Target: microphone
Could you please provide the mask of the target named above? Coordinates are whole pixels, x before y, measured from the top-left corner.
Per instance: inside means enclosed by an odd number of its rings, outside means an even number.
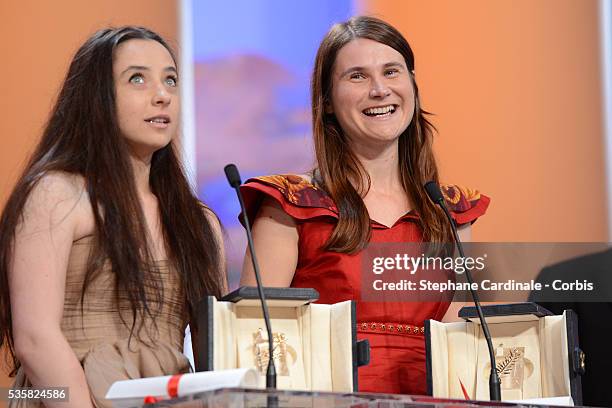
[[[501,383],[497,372],[493,346],[488,325],[484,317],[477,294],[472,288],[473,281],[470,270],[467,267],[465,271],[466,278],[469,282],[470,290],[481,324],[488,348],[491,367],[489,382],[490,401],[501,401]],[[465,258],[462,244],[457,231],[456,226],[446,206],[443,196],[437,183],[432,180],[423,185],[429,197],[433,202],[441,207],[445,214],[450,224],[457,247],[461,258]]]
[[[232,188],[235,189],[240,205],[244,224],[246,229],[248,245],[250,252],[257,284],[258,293],[261,303],[265,323],[268,336],[268,341],[269,355],[266,376],[266,388],[271,389],[276,389],[276,373],[273,356],[273,337],[269,315],[267,304],[264,293],[260,275],[258,263],[256,258],[254,244],[245,206],[242,195],[239,188],[241,184],[240,174],[237,168],[234,164],[227,164],[224,169],[228,181]]]

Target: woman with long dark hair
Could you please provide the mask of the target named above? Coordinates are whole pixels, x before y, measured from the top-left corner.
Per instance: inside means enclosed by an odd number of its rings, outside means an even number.
[[[313,287],[319,291],[321,303],[334,303],[350,299],[357,301],[358,337],[369,339],[371,346],[371,364],[358,370],[360,391],[426,394],[425,358],[423,328],[425,319],[442,320],[450,305],[447,297],[425,302],[361,302],[361,255],[368,244],[416,242],[452,243],[452,233],[444,215],[426,195],[422,185],[429,181],[440,181],[432,149],[433,128],[420,104],[414,71],[414,57],[408,42],[394,27],[374,17],[355,17],[346,22],[334,25],[324,38],[317,53],[312,81],[312,114],[316,167],[310,175],[284,175],[261,177],[249,180],[243,187],[250,219],[254,220],[253,234],[265,286]],[[487,209],[489,199],[475,191],[452,185],[443,185],[443,193],[464,238],[469,238],[469,225]],[[254,279],[249,253],[247,251],[241,283],[252,286]]]
[[[159,35],[145,28],[129,27],[99,30],[81,46],[74,57],[39,144],[5,206],[0,223],[0,345],[7,346],[12,361],[16,387],[68,387],[69,403],[60,406],[84,407],[109,405],[103,396],[115,380],[181,373],[189,370],[188,360],[181,354],[185,327],[190,322],[195,333],[195,305],[204,295],[221,295],[226,288],[220,227],[216,216],[195,197],[188,183],[175,148],[179,119],[179,82],[176,60],[170,47]],[[56,402],[44,401],[50,407]]]

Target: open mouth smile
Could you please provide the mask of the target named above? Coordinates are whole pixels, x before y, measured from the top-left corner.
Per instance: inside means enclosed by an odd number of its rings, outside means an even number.
[[[158,116],[152,117],[144,120],[147,122],[152,123],[159,123],[168,124],[170,123],[170,119],[168,116],[164,115],[160,115]]]
[[[387,105],[385,106],[368,108],[363,110],[362,113],[370,117],[380,117],[389,116],[393,114],[397,109],[398,105],[392,104],[391,105]]]
[[[157,128],[167,128],[167,127],[171,121],[169,116],[165,115],[159,115],[144,120],[146,122],[152,125]]]

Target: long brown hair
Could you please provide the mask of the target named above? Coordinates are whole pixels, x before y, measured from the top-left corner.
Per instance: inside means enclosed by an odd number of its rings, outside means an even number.
[[[432,242],[445,243],[453,242],[451,232],[442,212],[430,201],[422,186],[428,181],[438,181],[438,172],[432,148],[434,127],[426,118],[427,112],[421,108],[415,79],[412,73],[414,69],[414,55],[406,39],[393,27],[380,19],[364,16],[359,16],[333,26],[324,38],[317,52],[311,86],[313,131],[318,174],[323,188],[330,194],[339,211],[339,219],[325,246],[326,250],[348,253],[354,253],[364,248],[370,239],[371,231],[368,213],[362,197],[369,189],[370,179],[362,165],[350,148],[348,141],[335,116],[325,112],[325,106],[331,102],[332,86],[332,73],[337,55],[341,48],[351,41],[360,38],[373,40],[393,48],[403,56],[411,76],[415,94],[415,109],[413,118],[407,129],[399,136],[399,167],[402,185],[420,217],[424,240]],[[357,186],[352,185],[352,181],[357,181]]]
[[[89,284],[105,263],[109,262],[115,277],[115,299],[119,299],[119,292],[128,299],[132,312],[131,333],[135,334],[136,316],[152,315],[151,301],[161,298],[162,286],[153,284],[153,294],[145,292],[145,287],[150,288],[154,265],[147,238],[144,216],[136,191],[132,166],[128,156],[128,149],[118,126],[112,65],[114,52],[120,43],[133,39],[155,40],[166,48],[176,63],[176,59],[169,45],[157,34],[145,28],[128,26],[98,31],[80,47],[73,59],[40,141],[6,204],[0,220],[0,346],[7,345],[12,359],[14,374],[19,365],[14,350],[8,276],[13,250],[16,228],[22,220],[24,206],[33,188],[48,172],[59,171],[82,175],[93,212],[95,224],[94,243],[88,264],[81,296],[81,305]],[[224,271],[220,270],[220,244],[215,237],[213,226],[205,214],[203,205],[192,192],[173,143],[153,153],[150,172],[150,186],[158,201],[164,240],[169,260],[178,270],[182,293],[186,300],[186,307],[193,323],[196,303],[205,295],[220,295],[224,286]]]

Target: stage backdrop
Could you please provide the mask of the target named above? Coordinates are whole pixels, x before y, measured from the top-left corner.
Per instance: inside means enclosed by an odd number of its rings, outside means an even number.
[[[305,171],[312,166],[308,98],[308,79],[318,42],[333,22],[344,20],[351,14],[372,14],[393,23],[408,39],[416,55],[416,75],[425,109],[435,114],[432,119],[439,131],[434,145],[443,181],[479,189],[493,198],[488,214],[476,223],[473,234],[474,240],[515,242],[608,241],[606,191],[612,189],[605,177],[606,162],[602,97],[599,4],[597,0],[543,0],[536,2],[525,0],[450,2],[445,1],[387,0],[282,2],[272,0],[219,2],[193,1],[196,72],[197,180],[200,196],[218,212],[229,234],[230,284],[236,285],[245,244],[242,230],[237,221],[238,205],[221,172],[227,162],[236,162],[245,178],[256,175]]]
[[[254,176],[280,173],[303,172],[311,169],[313,163],[310,124],[309,81],[318,44],[333,23],[345,20],[357,11],[351,0],[315,0],[292,2],[277,0],[238,0],[230,2],[206,1],[192,1],[195,95],[196,157],[197,185],[200,198],[214,209],[219,216],[227,232],[228,267],[231,288],[237,285],[246,243],[245,232],[238,222],[239,205],[234,192],[228,185],[222,168],[228,163],[235,163],[240,169],[243,181]]]
[[[242,254],[244,243],[234,221],[238,210],[229,189],[223,199],[216,198],[225,187],[221,174],[225,162],[234,161],[240,165],[245,176],[308,169],[311,163],[308,122],[307,77],[318,41],[333,21],[344,20],[349,14],[370,13],[388,20],[401,30],[415,50],[419,85],[425,107],[437,115],[433,118],[440,131],[435,145],[445,180],[482,189],[493,198],[489,213],[475,224],[474,239],[481,241],[609,241],[606,226],[606,189],[612,191],[612,185],[606,184],[603,130],[599,5],[609,0],[475,0],[456,2],[441,0],[363,0],[353,3],[344,0],[274,2],[267,0],[217,2],[196,0],[192,34],[204,53],[195,53],[199,79],[207,66],[216,75],[208,85],[218,93],[203,95],[206,84],[198,80],[198,124],[211,124],[198,130],[199,183],[210,182],[211,189],[202,194],[222,216],[230,232],[234,254]],[[3,81],[0,108],[6,120],[0,121],[0,208],[4,203],[38,138],[72,54],[88,34],[105,25],[138,24],[148,26],[175,40],[179,0],[83,1],[1,0],[0,5],[2,47],[8,62],[0,66]],[[239,57],[272,62],[259,70],[235,63],[232,71],[223,71],[223,60]],[[237,139],[227,147],[213,130],[217,126],[243,128],[232,133]],[[293,95],[302,95],[301,109],[289,104]],[[227,113],[217,119],[207,108],[219,112],[224,105]],[[10,382],[0,369],[0,387]],[[236,283],[238,267],[234,259],[232,281]],[[272,124],[271,116],[279,118],[281,124]],[[299,161],[295,156],[295,145],[300,152]]]

